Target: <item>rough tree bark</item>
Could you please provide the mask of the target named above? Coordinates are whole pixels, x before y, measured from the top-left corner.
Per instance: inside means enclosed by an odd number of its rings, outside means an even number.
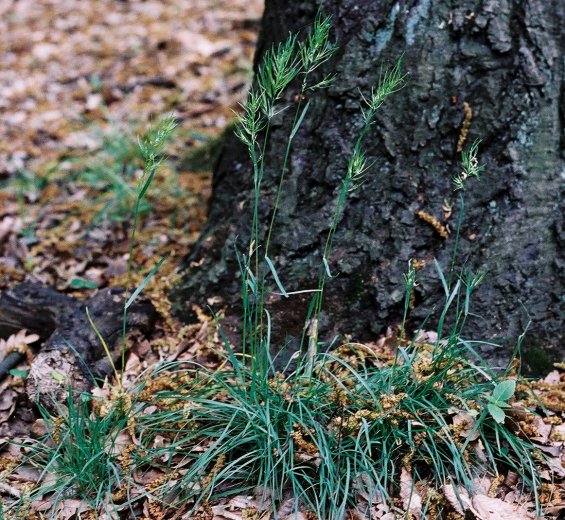
[[[292,150],[283,202],[272,250],[277,252],[277,268],[289,291],[311,287],[319,272],[321,249],[335,204],[336,195],[352,145],[360,127],[360,92],[368,93],[384,67],[391,66],[403,52],[408,85],[384,103],[368,141],[369,160],[375,162],[364,186],[349,199],[337,237],[331,268],[340,276],[327,285],[324,327],[328,337],[337,331],[362,339],[375,336],[401,319],[403,304],[402,274],[411,258],[424,261],[410,322],[416,328],[432,307],[442,305],[443,292],[432,259],[449,269],[455,234],[445,239],[415,214],[421,210],[443,220],[445,202],[455,202],[450,178],[461,170],[457,148],[463,126],[469,125],[466,147],[476,138],[481,139],[480,158],[487,166],[480,180],[469,184],[462,227],[460,265],[464,262],[487,273],[472,302],[473,317],[465,331],[475,338],[515,338],[532,322],[523,347],[538,356],[543,347],[547,359],[564,354],[565,276],[564,169],[564,49],[565,3],[561,0],[406,0],[325,0],[322,11],[332,15],[340,51],[324,71],[337,73],[337,81],[328,89],[315,97]],[[192,303],[204,304],[212,298],[235,317],[240,288],[234,245],[245,249],[248,235],[251,185],[249,164],[242,146],[229,139],[215,169],[208,226],[186,264],[186,275],[173,294],[181,315],[188,316]],[[314,0],[295,2],[267,0],[257,56],[272,44],[312,21],[320,3]],[[272,160],[263,192],[264,216],[269,214],[277,180],[274,173],[280,162],[293,111],[289,109],[274,129],[269,154]],[[296,296],[294,302],[273,302],[279,310],[278,337],[296,334],[302,325],[304,305]],[[292,88],[285,103],[294,104]],[[506,354],[515,343],[506,342]],[[456,214],[448,222],[453,230]]]

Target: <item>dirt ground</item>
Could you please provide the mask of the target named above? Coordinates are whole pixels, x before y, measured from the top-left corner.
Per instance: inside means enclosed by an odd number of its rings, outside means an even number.
[[[27,276],[66,290],[72,278],[84,278],[101,288],[118,273],[123,235],[129,219],[127,199],[110,204],[110,211],[96,219],[97,229],[87,226],[111,198],[125,199],[140,172],[134,163],[137,140],[157,118],[173,113],[180,124],[167,151],[170,160],[153,192],[153,210],[143,229],[154,237],[160,234],[157,224],[170,210],[175,196],[189,202],[179,209],[173,233],[180,241],[167,252],[181,256],[198,233],[206,214],[203,205],[209,193],[209,172],[180,171],[176,159],[218,135],[245,94],[250,75],[255,40],[262,7],[259,1],[176,0],[172,1],[17,1],[0,1],[0,54],[3,66],[0,75],[0,183],[0,284],[4,285]],[[81,262],[77,262],[71,252],[81,242]],[[98,240],[81,240],[87,233],[98,235]]]

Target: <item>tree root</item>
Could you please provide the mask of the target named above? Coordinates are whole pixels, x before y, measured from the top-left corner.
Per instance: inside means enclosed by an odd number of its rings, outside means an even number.
[[[10,370],[11,370],[16,366],[23,360],[25,356],[21,352],[13,351],[8,353],[5,357],[0,363],[0,382],[6,377]]]
[[[59,293],[50,288],[35,283],[24,283],[11,288],[0,295],[0,337],[6,337],[22,329],[38,334],[44,343],[40,352],[32,362],[26,385],[27,393],[31,400],[40,402],[51,409],[56,402],[62,403],[66,400],[69,387],[78,392],[89,391],[95,380],[109,375],[111,366],[99,338],[87,319],[86,312],[87,307],[93,322],[112,352],[113,360],[116,364],[119,358],[123,319],[124,291],[118,288],[103,289],[86,301],[81,301]],[[154,325],[156,314],[152,304],[141,296],[128,310],[127,330],[134,328],[147,333]],[[0,380],[23,358],[20,352],[11,352],[0,363]]]

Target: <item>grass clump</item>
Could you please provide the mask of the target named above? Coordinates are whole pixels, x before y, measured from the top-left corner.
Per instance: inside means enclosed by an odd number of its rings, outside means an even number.
[[[130,428],[132,419],[136,412],[129,396],[115,394],[109,399],[103,399],[84,394],[78,395],[70,389],[65,407],[61,407],[56,415],[38,404],[45,426],[46,434],[38,440],[24,447],[28,455],[24,462],[43,469],[38,485],[27,498],[28,501],[38,500],[47,495],[52,505],[50,518],[57,518],[58,510],[67,498],[79,498],[95,510],[108,512],[115,502],[123,501],[129,487],[130,469],[127,459],[131,448],[124,433]]]
[[[262,502],[276,512],[290,495],[293,499],[290,514],[309,509],[319,518],[338,519],[354,509],[368,518],[376,505],[385,503],[392,507],[402,470],[410,471],[415,481],[426,480],[433,489],[448,483],[476,492],[475,477],[487,473],[495,475],[510,468],[520,475],[527,487],[535,490],[539,482],[530,442],[518,433],[520,428],[510,414],[496,415],[491,406],[508,404],[500,398],[500,384],[515,383],[507,374],[497,375],[479,360],[469,361],[470,345],[455,336],[440,341],[419,340],[399,346],[399,355],[358,344],[345,344],[330,353],[317,353],[313,360],[299,359],[296,371],[275,372],[269,377],[260,379],[249,365],[231,357],[233,365],[217,371],[198,366],[184,371],[173,365],[154,375],[146,388],[157,411],[142,418],[138,425],[143,443],[148,445],[155,434],[164,435],[171,441],[167,447],[153,452],[154,459],[173,460],[186,471],[173,486],[160,489],[161,496],[178,504],[190,503],[194,510],[211,500],[230,495],[260,493]],[[165,380],[173,381],[168,390],[152,392]]]

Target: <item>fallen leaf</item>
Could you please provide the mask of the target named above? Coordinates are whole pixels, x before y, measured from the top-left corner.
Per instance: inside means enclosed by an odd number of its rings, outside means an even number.
[[[13,389],[9,388],[4,390],[0,396],[0,423],[6,422],[13,412],[14,411],[18,394]]]
[[[559,384],[561,381],[561,375],[559,371],[557,370],[553,370],[545,377],[543,381],[548,384],[553,385]]]
[[[465,438],[470,441],[473,441],[479,438],[480,434],[478,430],[473,431],[475,423],[475,419],[469,414],[465,412],[461,412],[454,416],[452,420],[454,427],[459,427],[456,430],[460,436]]]
[[[533,441],[541,443],[545,443],[549,440],[549,436],[553,429],[551,425],[544,423],[541,417],[536,417],[534,423],[535,421],[535,426],[538,434],[534,437],[528,437]]]
[[[497,498],[492,498],[485,495],[476,495],[472,497],[473,513],[481,520],[526,520],[535,518],[535,515],[529,512],[521,506],[507,503]]]
[[[82,513],[91,510],[91,506],[87,502],[83,500],[77,500],[69,499],[63,501],[57,511],[57,518],[61,520],[68,520],[78,516]]]
[[[422,499],[415,487],[411,474],[404,468],[402,468],[400,479],[400,496],[402,500],[404,509],[414,515],[416,519],[420,519],[422,514]]]
[[[471,502],[470,498],[468,494],[465,490],[460,490],[456,489],[453,485],[449,484],[443,486],[442,490],[445,497],[449,503],[459,514],[463,515],[465,511],[471,508]]]
[[[482,494],[477,494],[470,498],[468,491],[462,488],[455,488],[451,485],[444,485],[442,489],[445,497],[453,508],[460,514],[464,515],[466,511],[470,511],[479,520],[528,520],[536,517],[522,506],[517,504],[512,504],[497,498],[492,498]]]

